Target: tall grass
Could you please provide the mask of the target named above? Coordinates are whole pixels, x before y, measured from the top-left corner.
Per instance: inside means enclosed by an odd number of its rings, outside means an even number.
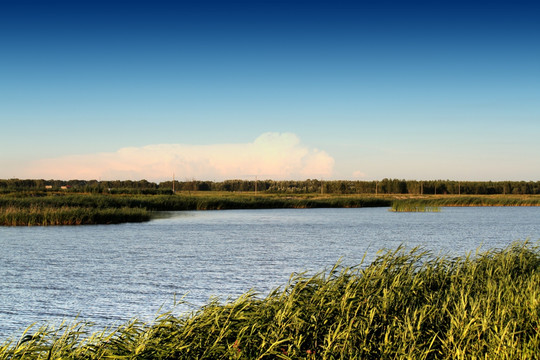
[[[281,208],[305,208],[328,207],[359,207],[390,206],[390,201],[382,198],[366,197],[328,197],[320,198],[298,197],[266,196],[248,196],[242,195],[230,196],[217,196],[213,195],[201,196],[177,195],[130,195],[124,196],[120,195],[82,194],[69,195],[47,196],[34,197],[32,196],[18,197],[0,196],[0,207],[12,206],[21,207],[42,206],[57,207],[70,206],[100,208],[119,208],[123,207],[140,208],[157,211],[190,210],[248,209]]]
[[[538,245],[526,242],[514,244],[503,250],[494,250],[476,255],[455,258],[437,257],[418,248],[408,252],[401,248],[384,253],[368,266],[339,267],[311,276],[300,274],[292,276],[288,284],[261,299],[250,292],[229,303],[222,304],[215,300],[191,314],[179,317],[167,314],[158,317],[153,324],[147,325],[134,321],[116,329],[92,333],[87,325],[79,323],[56,330],[45,327],[32,334],[25,333],[19,341],[9,342],[0,347],[0,359],[292,359],[536,359],[540,353],[540,253]]]
[[[126,222],[140,222],[150,220],[151,214],[146,209],[134,208],[100,208],[78,207],[67,206],[57,207],[42,207],[33,205],[26,208],[11,206],[0,208],[0,225],[8,226],[55,225],[73,225],[96,224],[114,224]]]
[[[392,199],[391,211],[402,212],[416,212],[439,211],[441,207],[495,206],[540,206],[540,199],[536,197],[500,196],[439,196],[420,198]]]
[[[437,206],[428,206],[424,203],[416,200],[403,200],[401,201],[395,201],[393,202],[390,210],[394,212],[439,212],[440,208]]]
[[[51,213],[55,207],[57,213],[65,213],[56,220],[48,221],[49,225],[63,223],[62,219],[69,217],[67,208],[74,208],[70,213],[76,212],[84,217],[78,220],[71,220],[70,223],[87,223],[88,216],[103,223],[112,223],[130,221],[142,221],[150,219],[150,213],[145,213],[144,209],[151,211],[208,210],[237,209],[311,208],[392,207],[392,211],[436,211],[443,206],[540,206],[540,197],[485,196],[449,197],[445,196],[422,198],[398,198],[390,196],[340,196],[313,194],[289,196],[279,195],[264,195],[220,193],[216,194],[210,192],[205,194],[155,195],[121,195],[99,194],[75,194],[19,193],[0,196],[0,213],[4,214],[4,220],[0,224],[6,224],[8,216],[12,220],[14,215],[6,215],[16,208],[20,209],[16,219],[37,218],[36,222],[45,221],[43,216],[30,213],[32,208],[47,209],[42,211]],[[15,224],[29,224],[24,220],[18,221],[8,220]],[[109,220],[99,214],[112,216]],[[128,208],[140,210],[127,211]],[[25,210],[30,214],[24,215]],[[108,213],[105,209],[111,209]]]
[[[441,206],[439,207],[448,206],[540,206],[540,198],[536,197],[527,197],[494,195],[496,196],[447,196],[429,197],[421,199],[413,199],[417,204],[421,204],[425,206]],[[413,201],[411,200],[395,200],[395,202],[406,201]]]
[[[151,219],[151,211],[208,210],[239,209],[305,208],[338,207],[360,207],[389,206],[389,200],[373,198],[338,198],[334,197],[317,199],[301,197],[294,198],[259,196],[208,196],[164,195],[126,195],[122,196],[112,195],[81,194],[32,196],[23,196],[16,194],[18,196],[0,196],[0,225],[65,225],[88,224],[109,224],[113,223],[147,221]]]
[[[406,206],[402,203],[417,207],[470,206],[540,206],[540,197],[492,196],[431,196],[420,198],[415,197],[375,196],[339,196],[327,195],[323,196],[307,195],[300,195],[296,196],[240,194],[233,193],[217,194],[208,191],[203,194],[155,195],[118,195],[98,194],[26,195],[16,194],[16,196],[6,195],[0,196],[0,208],[9,206],[24,207],[36,206],[51,207],[61,207],[66,206],[100,208],[145,208],[152,211],[196,210],[279,208],[362,207],[375,207]]]

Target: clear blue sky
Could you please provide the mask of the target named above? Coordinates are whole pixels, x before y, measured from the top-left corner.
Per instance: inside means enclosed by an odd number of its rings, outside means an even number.
[[[124,175],[99,169],[103,156],[117,157],[122,148],[144,149],[149,145],[177,144],[175,156],[167,165],[181,177],[219,179],[210,166],[201,171],[194,163],[215,161],[199,157],[188,166],[181,164],[184,154],[221,152],[221,144],[233,144],[233,149],[244,152],[264,133],[278,133],[273,139],[294,134],[299,143],[291,147],[299,154],[303,151],[312,154],[311,163],[333,159],[332,170],[291,172],[291,177],[321,177],[337,179],[373,179],[540,180],[540,7],[526,2],[424,2],[208,1],[171,2],[159,1],[50,1],[0,0],[0,178],[26,178],[69,177],[69,168],[61,173],[39,172],[45,158],[49,170],[66,164],[73,167],[73,179],[83,175],[73,164],[91,167],[88,178],[129,176],[160,180],[144,163],[138,171],[134,162]],[[256,174],[264,179],[267,168],[244,169],[246,159],[222,176],[243,177]],[[273,153],[292,151],[279,142],[263,147]],[[300,155],[292,160],[304,164],[307,160]],[[274,161],[258,153],[257,158]]]

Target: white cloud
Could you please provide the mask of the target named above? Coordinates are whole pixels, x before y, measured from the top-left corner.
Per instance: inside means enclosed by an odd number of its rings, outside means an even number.
[[[352,175],[354,179],[355,178],[362,178],[366,177],[366,174],[364,172],[357,170],[358,171],[354,171]]]
[[[301,179],[323,177],[331,177],[335,160],[325,152],[302,144],[297,136],[291,133],[264,133],[251,143],[204,145],[163,144],[122,148],[115,152],[83,155],[75,155],[39,160],[32,164],[27,176],[32,178],[77,179],[123,179],[160,181],[171,178],[173,171],[178,179],[193,178],[207,180],[220,180],[238,178],[253,178],[257,176],[261,179]]]

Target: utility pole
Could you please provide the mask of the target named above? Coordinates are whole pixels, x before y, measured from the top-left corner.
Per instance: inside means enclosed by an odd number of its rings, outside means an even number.
[[[173,171],[173,175],[172,188],[173,194],[175,194],[175,175]]]
[[[254,183],[254,190],[256,195],[258,192],[258,175],[255,175],[251,174],[249,175],[242,175],[242,177],[246,177],[255,178]],[[250,191],[249,184],[249,180],[245,180],[248,182],[247,190]]]

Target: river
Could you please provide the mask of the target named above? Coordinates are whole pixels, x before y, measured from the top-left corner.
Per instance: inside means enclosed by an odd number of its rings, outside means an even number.
[[[150,322],[156,314],[173,309],[174,300],[184,295],[185,304],[178,305],[173,311],[180,313],[195,310],[216,295],[223,301],[253,289],[263,296],[276,287],[285,285],[292,272],[315,272],[330,268],[341,259],[343,265],[357,265],[365,255],[364,264],[373,261],[379,249],[394,249],[401,244],[408,248],[421,246],[438,254],[461,255],[481,249],[503,248],[515,240],[540,240],[540,207],[478,207],[474,208],[442,208],[440,212],[410,213],[394,213],[385,208],[244,210],[175,212],[146,223],[111,225],[40,227],[0,227],[0,342],[10,337],[18,337],[31,323],[57,325],[63,320],[72,321],[76,318],[96,323],[97,327],[119,325],[135,317]]]

